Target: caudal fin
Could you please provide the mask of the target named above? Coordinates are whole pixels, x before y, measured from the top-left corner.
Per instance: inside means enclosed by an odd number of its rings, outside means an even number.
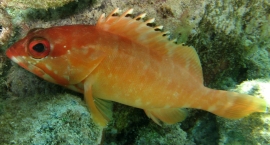
[[[202,107],[201,109],[208,111],[217,115],[223,117],[231,119],[238,119],[247,116],[252,113],[257,112],[266,112],[267,108],[267,104],[265,100],[248,95],[244,94],[240,94],[238,93],[225,91],[217,90],[210,90],[206,98],[207,98],[204,103],[202,101],[201,103]]]

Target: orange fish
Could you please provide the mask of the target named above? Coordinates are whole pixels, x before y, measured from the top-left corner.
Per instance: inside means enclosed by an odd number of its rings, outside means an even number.
[[[241,118],[255,112],[266,112],[266,103],[264,100],[247,95],[237,93],[211,89],[204,86],[203,81],[202,70],[199,58],[194,48],[176,44],[172,41],[168,41],[168,32],[162,32],[162,26],[151,27],[147,25],[154,22],[154,18],[144,21],[145,13],[131,19],[133,8],[118,16],[119,9],[115,9],[107,18],[103,13],[95,26],[87,25],[58,26],[44,29],[34,29],[29,32],[26,37],[20,40],[8,49],[6,53],[9,58],[31,72],[48,81],[55,83],[84,94],[84,98],[91,112],[93,120],[103,128],[112,116],[111,101],[143,109],[149,118],[158,124],[164,123],[171,124],[184,120],[187,115],[184,108],[194,108],[208,111],[222,117],[234,119]]]

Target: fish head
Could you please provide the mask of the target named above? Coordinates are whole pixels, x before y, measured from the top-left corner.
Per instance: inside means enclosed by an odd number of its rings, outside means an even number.
[[[96,54],[93,49],[87,47],[85,51],[87,50],[87,53],[85,53],[79,44],[81,40],[77,33],[73,32],[74,28],[69,26],[65,27],[64,26],[58,27],[53,27],[45,29],[36,29],[30,30],[26,36],[11,46],[6,52],[6,54],[9,58],[22,67],[40,77],[50,82],[65,86],[72,84],[78,84],[88,76],[92,69],[96,67],[101,60],[99,56],[90,56]],[[85,59],[89,57],[92,59]]]

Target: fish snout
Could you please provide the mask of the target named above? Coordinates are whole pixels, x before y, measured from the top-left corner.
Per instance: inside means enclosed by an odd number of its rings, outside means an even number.
[[[13,56],[13,51],[11,51],[15,48],[12,47],[10,48],[6,51],[6,53],[7,57],[11,59]]]

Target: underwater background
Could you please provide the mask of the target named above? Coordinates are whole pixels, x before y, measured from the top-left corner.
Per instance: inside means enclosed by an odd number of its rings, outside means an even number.
[[[107,14],[118,7],[124,11],[130,8],[134,8],[134,15],[147,12],[147,18],[156,18],[156,24],[163,25],[165,30],[171,31],[171,38],[177,38],[178,42],[193,46],[199,55],[202,65],[205,86],[212,88],[239,92],[263,98],[270,102],[270,61],[269,57],[270,49],[270,0],[255,0],[251,1],[243,0],[138,0],[60,0],[56,1],[48,0],[0,0],[0,144],[33,144],[37,145],[54,144],[70,145],[75,144],[97,144],[100,140],[103,145],[142,145],[147,144],[156,145],[260,145],[270,144],[270,113],[255,113],[245,118],[237,120],[231,120],[222,118],[201,110],[190,109],[190,113],[186,120],[175,125],[159,126],[146,116],[143,110],[130,107],[114,102],[114,112],[113,117],[105,131],[101,131],[92,121],[82,95],[42,80],[9,60],[5,55],[6,49],[19,39],[26,35],[28,31],[34,28],[46,28],[54,26],[77,24],[87,24],[94,25],[102,12]]]

